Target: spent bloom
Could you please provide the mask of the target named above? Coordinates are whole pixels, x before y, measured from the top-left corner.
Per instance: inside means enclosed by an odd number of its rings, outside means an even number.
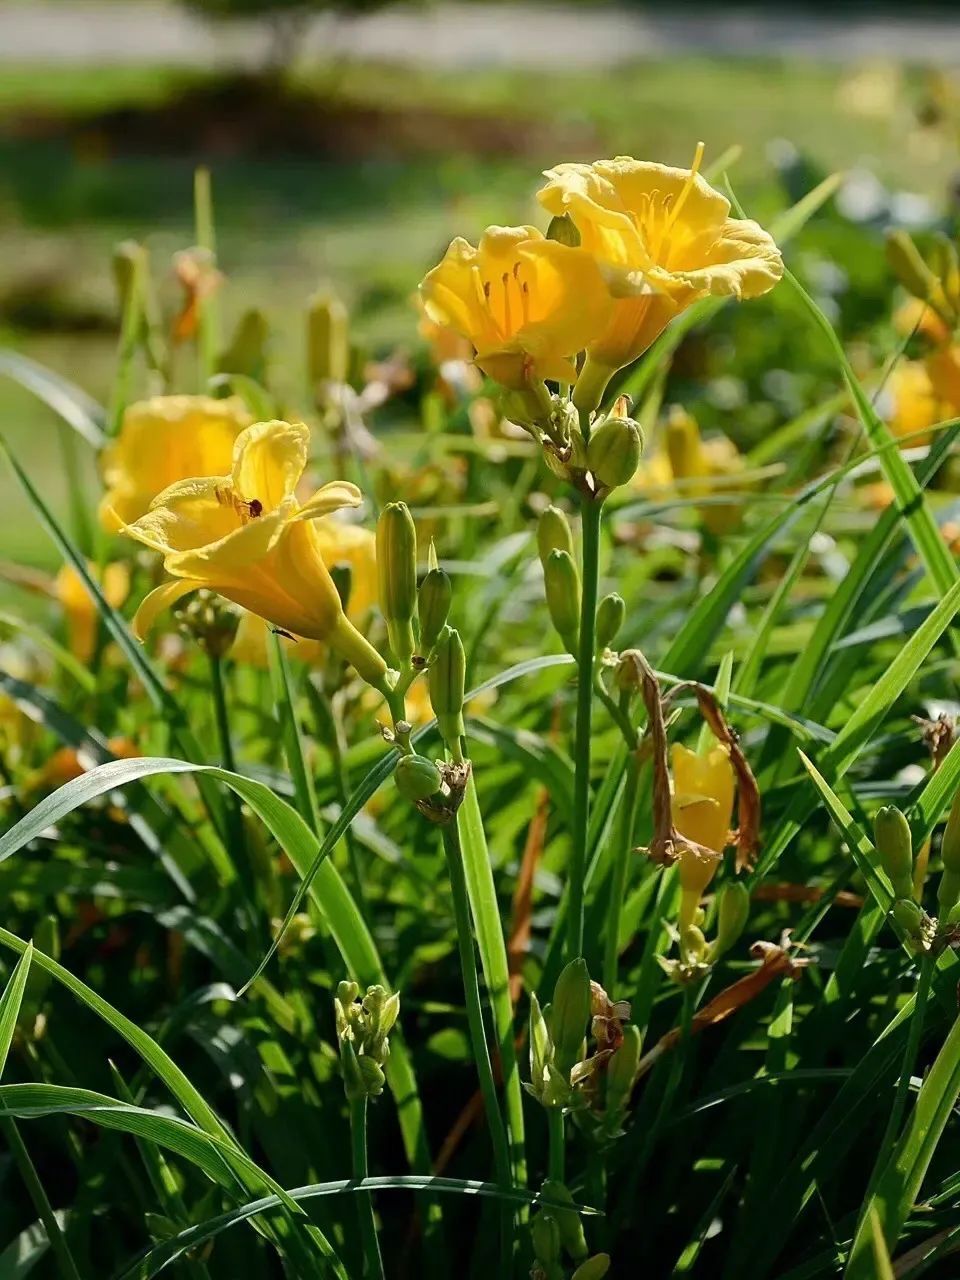
[[[427,317],[468,339],[476,351],[476,365],[501,385],[515,391],[529,390],[546,379],[572,383],[577,377],[572,359],[606,323],[612,304],[599,268],[591,253],[547,239],[533,226],[506,227],[490,226],[475,248],[462,238],[453,239],[441,263],[426,275],[420,287]]]
[[[727,749],[718,743],[703,755],[680,744],[675,744],[672,749],[673,796],[672,801],[673,821],[677,830],[701,849],[684,848],[680,855],[679,870],[681,888],[680,929],[693,924],[703,894],[713,877],[725,848],[729,842],[734,800],[735,778]]]
[[[253,421],[240,397],[217,399],[208,396],[176,395],[157,397],[128,406],[117,438],[107,446],[101,457],[101,470],[106,490],[100,506],[101,523],[111,533],[145,515],[155,495],[182,478],[220,475],[229,469],[237,435]]]
[[[328,482],[302,503],[295,492],[307,463],[309,431],[305,424],[270,421],[247,427],[235,441],[231,474],[183,479],[159,493],[144,516],[124,528],[124,532],[162,554],[164,567],[173,579],[150,592],[133,620],[136,633],[144,636],[160,612],[191,591],[205,586],[292,635],[327,642],[353,664],[362,677],[379,688],[383,681],[386,665],[348,619],[324,555],[324,545],[315,522],[340,508],[360,505],[362,495],[355,485],[342,481]]]
[[[690,170],[624,157],[587,164],[567,163],[546,171],[547,182],[537,197],[551,215],[569,214],[578,229],[582,245],[599,263],[614,301],[609,320],[587,343],[587,362],[579,380],[575,400],[582,408],[596,407],[612,374],[642,354],[676,315],[706,296],[760,297],[782,278],[783,262],[772,237],[754,221],[730,217],[730,202],[698,174],[702,143]]]

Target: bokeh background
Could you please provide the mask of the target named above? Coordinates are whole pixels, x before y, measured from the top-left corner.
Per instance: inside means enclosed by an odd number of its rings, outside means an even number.
[[[387,6],[356,0],[338,5],[246,0],[0,0],[0,345],[11,346],[68,375],[99,398],[107,394],[117,341],[117,304],[109,262],[115,243],[129,236],[148,244],[165,301],[177,305],[172,256],[192,243],[192,179],[198,163],[211,167],[227,321],[256,305],[269,317],[279,388],[295,402],[301,387],[304,303],[316,286],[330,283],[350,306],[356,332],[374,357],[418,347],[415,284],[454,233],[475,237],[488,222],[542,221],[532,197],[541,168],[558,161],[621,153],[688,165],[698,138],[706,142],[708,163],[736,143],[743,153],[729,172],[749,213],[768,219],[833,169],[847,173],[837,200],[799,238],[790,259],[869,367],[892,338],[882,232],[890,225],[935,226],[953,212],[960,103],[960,23],[953,4],[885,10],[873,4],[754,7],[504,3]],[[673,372],[706,428],[717,425],[743,445],[835,383],[832,371],[808,325],[745,323],[730,309],[728,318],[682,352]],[[21,389],[0,377],[0,427],[55,506],[65,502],[64,464],[51,414]],[[6,475],[0,476],[0,557],[49,565],[52,551]],[[776,293],[765,306],[786,311],[796,304]]]

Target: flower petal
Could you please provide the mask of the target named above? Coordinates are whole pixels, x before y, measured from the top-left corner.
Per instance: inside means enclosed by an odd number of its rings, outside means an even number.
[[[301,477],[307,461],[310,434],[305,424],[274,420],[255,424],[240,434],[234,448],[232,478],[234,490],[246,501],[259,501],[264,512],[272,511],[287,497],[292,495]]]
[[[327,483],[317,490],[296,512],[292,518],[296,520],[313,520],[327,515],[339,509],[361,505],[363,498],[361,491],[355,484],[341,480]]]
[[[138,608],[132,623],[132,630],[137,639],[143,641],[153,626],[160,613],[168,609],[183,596],[203,586],[203,582],[178,579],[163,584],[149,593]]]

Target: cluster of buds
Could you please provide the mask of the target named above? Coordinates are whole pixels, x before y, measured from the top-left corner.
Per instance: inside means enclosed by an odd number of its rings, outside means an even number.
[[[922,877],[916,876],[911,832],[905,816],[894,806],[883,806],[874,818],[874,844],[879,863],[891,884],[894,897],[890,915],[914,952],[936,951],[960,941],[960,792],[951,806],[941,846],[942,872],[937,892],[938,918],[933,918],[921,907]]]
[[[531,1223],[531,1233],[536,1261],[530,1274],[532,1280],[565,1280],[567,1274],[563,1265],[565,1255],[576,1265],[572,1280],[599,1280],[606,1275],[611,1262],[607,1253],[590,1256],[580,1215],[567,1188],[559,1181],[547,1179],[542,1185],[541,1192],[542,1200],[540,1209]]]
[[[515,399],[506,406],[525,428],[539,440],[548,466],[555,475],[567,481],[585,498],[601,501],[613,490],[630,483],[640,463],[643,441],[640,426],[629,414],[629,400],[623,396],[618,398],[609,414],[597,418],[585,440],[580,417],[572,403],[553,395],[545,399],[537,414],[518,412],[523,407]]]
[[[212,590],[200,589],[174,607],[174,616],[181,634],[199,645],[201,649],[213,658],[223,658],[234,642],[242,614],[239,608]]]
[[[626,1001],[612,1001],[600,985],[590,980],[585,961],[579,958],[566,966],[557,980],[552,1003],[541,1008],[536,996],[531,996],[529,1034],[531,1079],[526,1090],[544,1106],[572,1112],[581,1126],[601,1142],[619,1137],[640,1060],[641,1036],[638,1028],[629,1022],[630,1006]]]
[[[552,623],[567,650],[576,658],[578,650],[581,603],[581,581],[574,554],[573,535],[565,513],[553,504],[542,510],[537,527],[537,546],[544,577],[546,599]],[[625,620],[626,608],[623,598],[614,592],[603,598],[598,604],[596,629],[597,649],[602,655],[608,651]]]
[[[338,984],[334,1007],[346,1097],[350,1102],[378,1096],[383,1092],[385,1081],[384,1069],[389,1055],[389,1035],[399,1014],[399,993],[389,995],[381,985],[368,986],[364,997],[359,998],[360,987],[355,982],[343,981]]]
[[[668,929],[678,946],[677,958],[657,957],[660,966],[671,979],[681,985],[701,979],[706,976],[719,959],[735,945],[745,930],[750,910],[750,893],[742,881],[729,880],[721,884],[716,893],[716,932],[712,941],[708,940],[704,932],[706,913],[702,907],[697,906],[691,922],[680,927],[669,925]]]

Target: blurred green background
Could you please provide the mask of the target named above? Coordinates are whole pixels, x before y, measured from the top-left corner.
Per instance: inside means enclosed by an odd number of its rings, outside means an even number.
[[[845,217],[821,217],[805,232],[791,256],[823,294],[834,293],[847,338],[874,342],[890,287],[883,260],[882,229],[892,218],[936,219],[949,205],[955,145],[951,90],[941,74],[889,61],[824,64],[805,58],[676,56],[648,58],[613,67],[420,65],[298,55],[299,28],[280,34],[261,64],[247,68],[154,65],[143,46],[130,61],[58,58],[42,63],[0,57],[0,341],[50,365],[101,398],[108,394],[118,326],[109,256],[115,243],[129,236],[149,244],[160,291],[172,310],[179,300],[171,255],[192,243],[191,178],[198,162],[212,169],[226,322],[254,305],[270,317],[278,387],[295,402],[300,390],[303,303],[318,284],[331,283],[349,304],[357,331],[374,354],[417,346],[415,285],[454,233],[474,238],[488,222],[542,221],[533,197],[541,169],[554,162],[620,153],[687,165],[699,138],[707,143],[707,162],[735,143],[744,151],[731,173],[745,206],[761,219],[784,207],[827,171],[850,171]],[[55,505],[64,501],[63,465],[52,416],[25,392],[0,378],[0,429]],[[797,410],[817,387],[798,388],[798,368],[816,376],[817,344],[812,338],[809,363],[782,349],[791,331],[778,326],[780,348],[772,349],[753,313],[751,328],[725,334],[737,343],[737,374],[789,364]],[[19,562],[51,564],[51,552],[7,475],[0,475],[0,555]],[[727,431],[763,429],[764,414],[744,423],[744,395],[711,400]],[[508,7],[500,20],[520,48],[537,41],[537,26],[525,20],[512,31]],[[135,9],[135,1],[109,0],[117,12]],[[48,22],[56,6],[47,1],[35,11]],[[215,41],[232,39],[228,25],[215,27]]]

